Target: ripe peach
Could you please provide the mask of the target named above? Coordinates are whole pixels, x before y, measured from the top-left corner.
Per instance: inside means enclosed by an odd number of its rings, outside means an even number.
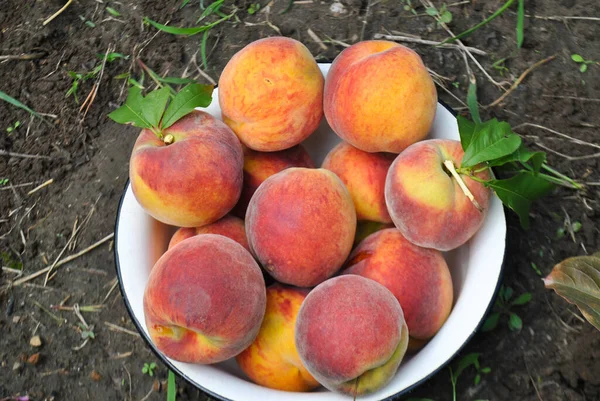
[[[352,197],[356,210],[358,220],[369,220],[384,223],[392,223],[385,203],[384,192],[385,181],[388,170],[394,158],[394,154],[378,153],[368,153],[360,150],[345,142],[342,142],[332,149],[327,155],[323,163],[322,167],[333,172],[342,180]]]
[[[322,105],[324,78],[317,64],[307,48],[297,40],[281,37],[272,37],[255,41],[236,53],[226,65],[219,80],[219,101],[224,122],[232,128],[244,145],[259,151],[274,151],[286,149],[300,143],[316,130],[323,115]]]
[[[188,238],[201,234],[216,234],[225,236],[237,242],[249,251],[249,248],[246,236],[244,221],[234,216],[228,215],[211,224],[200,227],[190,228],[179,228],[173,235],[168,245],[169,250],[179,243]]]
[[[246,231],[251,250],[263,266],[277,281],[302,287],[314,286],[330,277],[341,267],[351,250],[356,228],[356,216],[351,197],[338,177],[330,171],[323,169],[289,168],[268,178],[256,191],[250,202],[246,217]]]
[[[299,392],[304,391],[309,391],[319,386],[318,382],[310,375],[302,363],[295,346],[295,326],[298,312],[302,303],[308,294],[308,290],[277,284],[267,287],[267,307],[260,331],[254,342],[245,350],[236,357],[237,362],[245,373],[257,384],[274,389]]]
[[[408,146],[426,137],[433,123],[437,105],[437,93],[432,79],[418,54],[404,46],[389,41],[363,41],[351,46],[340,53],[333,63],[326,79],[324,93],[324,112],[329,125],[340,137],[354,146],[366,152],[386,152],[399,153]]]
[[[408,333],[401,306],[390,291],[375,281],[354,275],[344,275],[327,280],[310,292],[300,309],[296,325],[296,345],[302,361],[312,375],[328,389],[355,396],[371,393],[384,386],[392,379],[407,349]]]
[[[149,130],[143,129],[134,146],[130,162],[130,179],[133,192],[137,200],[147,213],[163,223],[183,227],[193,227],[209,224],[223,217],[236,203],[240,195],[242,185],[243,153],[241,144],[229,127],[205,112],[195,111],[181,119],[163,132],[165,138],[170,134],[175,141],[168,145]]]
[[[144,309],[146,325],[153,342],[160,351],[170,358],[184,362],[204,364],[216,363],[237,355],[251,344],[259,331],[266,307],[266,289],[261,270],[248,251],[236,242],[221,235],[205,234],[186,239],[165,253],[151,271],[144,295]]]
[[[385,196],[391,218],[404,237],[418,246],[446,251],[459,247],[473,236],[483,222],[489,205],[490,191],[482,184],[464,175],[460,175],[480,207],[481,211],[467,198],[456,180],[444,165],[444,161],[449,160],[458,168],[464,154],[459,141],[437,139],[419,142],[409,147],[398,156],[391,166],[386,179]],[[476,174],[480,179],[489,179],[489,174],[485,171]]]
[[[390,290],[398,300],[402,307],[411,338],[422,339],[429,339],[439,330],[448,317],[452,307],[453,299],[453,291],[452,280],[448,267],[441,253],[436,250],[419,247],[406,240],[396,228],[390,228],[379,231],[369,236],[356,247],[350,256],[343,274],[354,274],[375,280]]]
[[[298,145],[285,150],[274,152],[258,152],[248,148],[244,149],[244,169],[243,174],[244,178],[241,196],[232,213],[241,218],[245,217],[246,211],[251,198],[258,187],[269,177],[274,174],[291,167],[298,167],[315,168],[314,163],[302,145]]]

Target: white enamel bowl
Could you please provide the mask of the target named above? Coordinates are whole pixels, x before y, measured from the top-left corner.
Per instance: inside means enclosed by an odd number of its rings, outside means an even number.
[[[157,355],[169,368],[199,388],[219,399],[237,401],[348,401],[348,397],[321,389],[311,393],[297,393],[278,391],[256,385],[245,378],[233,359],[219,364],[206,366],[177,362],[166,357],[152,345],[145,322],[143,308],[143,294],[151,267],[167,248],[168,240],[175,229],[156,221],[144,212],[134,197],[131,188],[128,183],[121,200],[116,221],[115,256],[118,276],[123,297],[133,321],[142,336]],[[365,401],[383,400],[405,393],[427,379],[452,359],[476,332],[491,305],[500,281],[505,249],[506,224],[503,208],[498,198],[493,196],[484,225],[467,244],[445,255],[452,274],[454,289],[454,306],[448,320],[432,340],[417,354],[404,360],[391,383],[382,389],[361,399]],[[324,120],[319,128],[303,145],[319,166],[327,152],[340,141]],[[457,123],[454,114],[444,106],[439,104],[430,137],[434,138],[459,139]],[[215,90],[213,103],[206,111],[221,119],[217,90]],[[323,73],[327,74],[330,64],[320,64]]]

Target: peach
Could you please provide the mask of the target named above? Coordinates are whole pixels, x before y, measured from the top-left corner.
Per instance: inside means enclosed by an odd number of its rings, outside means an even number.
[[[216,234],[225,236],[237,242],[249,251],[249,248],[245,232],[245,228],[244,221],[234,216],[226,215],[225,217],[211,224],[200,227],[190,228],[179,228],[173,235],[169,243],[168,248],[170,249],[187,238],[202,234]]]
[[[355,396],[371,393],[386,385],[393,377],[406,352],[408,340],[408,331],[401,306],[390,291],[375,281],[357,275],[346,275],[333,278],[324,282],[311,291],[300,308],[296,324],[296,345],[302,361],[312,375],[328,389]]]
[[[164,223],[181,227],[194,227],[209,224],[221,218],[231,210],[240,196],[242,184],[243,154],[241,144],[229,127],[205,112],[195,111],[181,119],[162,133],[164,138],[174,139],[172,143],[163,141],[149,130],[145,129],[141,132],[134,146],[131,157],[129,174],[133,192],[137,200],[147,213],[156,219]]]
[[[377,281],[391,291],[398,300],[402,307],[411,338],[421,339],[425,340],[431,338],[442,326],[451,311],[453,300],[453,287],[450,272],[440,251],[419,247],[406,240],[396,228],[390,228],[379,231],[369,236],[354,249],[342,273],[359,275]]]
[[[426,137],[433,123],[437,105],[437,93],[433,81],[419,55],[407,47],[389,41],[364,41],[353,45],[343,51],[334,61],[327,75],[324,92],[324,112],[329,125],[340,137],[354,146],[366,152],[386,152],[399,153],[408,146]]]
[[[460,142],[451,140],[434,139],[420,142],[409,147],[398,156],[391,166],[386,179],[385,196],[391,218],[404,237],[418,246],[445,251],[451,250],[462,245],[472,237],[482,224],[489,206],[490,192],[484,185],[464,175],[460,176],[478,203],[478,207],[469,199],[461,189],[458,182],[444,164],[447,160],[452,162],[457,169],[460,165],[464,154]],[[475,174],[480,179],[489,179],[489,173],[486,171]]]
[[[169,358],[184,362],[203,364],[216,363],[230,358],[241,352],[251,344],[258,333],[265,312],[266,302],[266,288],[260,268],[249,252],[236,242],[221,235],[205,234],[186,239],[165,253],[156,263],[150,274],[143,298],[145,320],[151,339],[158,349]]]
[[[277,281],[301,287],[309,287],[314,286],[332,276],[342,265],[351,251],[356,227],[356,215],[350,195],[338,177],[330,171],[323,169],[289,168],[268,178],[256,191],[250,202],[246,217],[246,231],[250,247],[254,254],[262,265]]]
[[[275,151],[289,148],[300,143],[316,130],[323,115],[322,105],[324,78],[317,64],[307,48],[301,43],[291,38],[271,37],[252,42],[234,55],[224,68],[219,80],[219,102],[222,112],[223,121],[232,128],[243,144],[257,151]]]
[[[310,375],[302,363],[296,349],[295,340],[295,326],[298,313],[302,303],[308,294],[308,290],[277,284],[267,287],[267,303],[265,315],[260,331],[254,342],[249,347],[236,357],[237,362],[250,379],[259,385],[279,390],[296,392],[309,391],[319,386],[318,382]]]
[[[249,202],[257,188],[270,176],[291,167],[298,167],[315,168],[314,163],[302,145],[298,145],[285,150],[273,152],[258,152],[245,147],[244,154],[243,185],[241,195],[239,200],[232,212],[232,213],[244,219]]]
[[[345,142],[341,142],[328,153],[323,162],[322,167],[333,172],[342,180],[352,197],[356,210],[358,220],[369,220],[384,223],[392,223],[385,203],[384,192],[385,181],[388,170],[394,158],[394,154],[384,153],[370,153],[362,151]]]

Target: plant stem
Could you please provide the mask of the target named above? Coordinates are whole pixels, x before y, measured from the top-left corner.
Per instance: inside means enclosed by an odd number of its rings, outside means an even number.
[[[480,212],[484,211],[483,210],[475,198],[460,176],[457,172],[453,162],[450,160],[445,160],[444,165],[449,171],[456,180],[459,186],[467,197]]]
[[[570,186],[564,184],[564,182],[555,182],[559,185],[565,186],[576,189],[583,189],[584,187],[582,184],[578,183],[572,179],[565,175],[557,171],[549,166],[545,163],[543,163],[542,166],[543,169],[553,174],[561,179],[566,182],[570,184]]]
[[[505,11],[513,4],[515,0],[508,0],[504,5],[493,14],[489,17],[480,23],[469,29],[453,37],[449,38],[445,40],[440,44],[448,43],[454,41],[470,34],[488,23],[500,15]]]

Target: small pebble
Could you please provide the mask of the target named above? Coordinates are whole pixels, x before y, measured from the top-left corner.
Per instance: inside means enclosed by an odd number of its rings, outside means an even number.
[[[27,362],[30,364],[35,365],[39,362],[40,358],[40,353],[35,353],[28,357]]]
[[[39,347],[43,344],[42,343],[40,336],[36,335],[30,339],[30,345],[34,347]]]
[[[102,378],[101,374],[95,370],[93,370],[90,374],[90,378],[94,381],[99,382]]]
[[[330,7],[330,10],[333,15],[336,16],[336,17],[341,15],[347,13],[347,11],[344,5],[340,2],[336,1],[337,2],[332,3]]]
[[[13,323],[15,324],[19,323],[19,322],[21,318],[20,316],[16,315],[15,315],[12,320]]]
[[[20,370],[22,366],[23,365],[19,362],[15,362],[13,365],[13,366],[12,370],[15,371]]]

